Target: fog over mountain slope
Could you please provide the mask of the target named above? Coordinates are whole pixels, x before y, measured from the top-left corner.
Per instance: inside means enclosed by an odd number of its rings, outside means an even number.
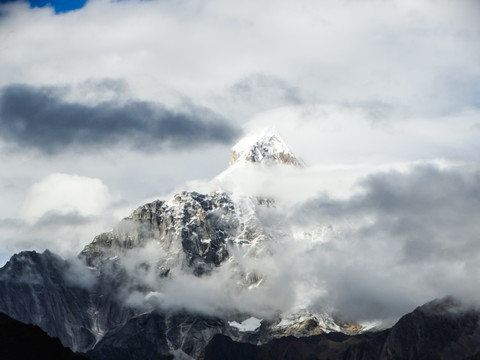
[[[262,344],[274,338],[290,335],[303,336],[333,331],[354,334],[375,326],[384,327],[421,303],[452,293],[467,303],[478,301],[474,283],[478,267],[476,235],[479,229],[476,220],[480,198],[476,186],[479,175],[476,169],[465,167],[440,168],[432,164],[412,165],[408,169],[373,174],[362,180],[361,191],[342,198],[333,198],[321,193],[303,197],[301,188],[292,180],[313,175],[289,149],[276,131],[269,129],[243,139],[233,148],[230,167],[202,187],[207,192],[183,191],[166,200],[158,200],[139,207],[110,231],[99,235],[81,251],[77,259],[65,260],[50,252],[24,252],[14,256],[0,271],[0,311],[24,322],[36,324],[74,350],[86,352],[94,359],[144,358],[154,354],[176,353],[198,358],[211,338],[219,332],[236,340]]]
[[[141,341],[148,341],[144,351],[131,355],[139,359],[149,353],[164,353],[180,350],[196,358],[214,333],[224,333],[240,339],[256,330],[257,341],[264,341],[272,337],[295,333],[296,320],[304,321],[302,317],[311,317],[317,332],[342,329],[326,314],[288,314],[289,321],[282,320],[281,314],[296,302],[294,291],[289,297],[283,290],[294,279],[289,279],[272,255],[278,253],[284,242],[291,238],[288,228],[281,225],[283,214],[276,211],[275,199],[244,193],[235,194],[227,189],[203,195],[196,192],[181,192],[168,201],[156,201],[140,207],[111,231],[97,236],[79,255],[79,259],[66,261],[48,251],[43,253],[25,252],[14,256],[2,269],[0,309],[25,322],[38,324],[51,335],[59,337],[63,343],[77,351],[88,351],[93,358],[117,358],[130,337],[140,332]],[[252,144],[252,149],[262,149],[262,157],[255,161],[241,153],[234,167],[264,166],[295,165],[301,164],[286,147],[276,150],[270,144],[284,143],[277,133],[263,134],[259,141]],[[154,324],[156,340],[150,343],[145,322]],[[258,317],[255,328],[245,327],[242,322],[253,315]],[[258,329],[263,320],[262,331]]]
[[[355,0],[247,0],[129,1],[89,0],[75,11],[57,12],[58,8],[37,0],[0,1],[0,310],[17,319],[40,326],[62,343],[95,359],[142,359],[177,356],[201,359],[206,345],[215,334],[261,347],[277,340],[290,347],[288,336],[317,336],[336,348],[339,340],[375,339],[374,348],[387,358],[415,358],[431,333],[438,340],[431,358],[460,359],[476,356],[477,316],[455,317],[414,315],[387,343],[365,330],[388,327],[422,304],[450,294],[474,310],[480,302],[478,288],[480,273],[480,160],[480,2],[476,0]],[[359,360],[364,342],[347,351],[352,359]],[[290,348],[310,352],[305,339]],[[439,344],[445,339],[451,342],[444,353]]]

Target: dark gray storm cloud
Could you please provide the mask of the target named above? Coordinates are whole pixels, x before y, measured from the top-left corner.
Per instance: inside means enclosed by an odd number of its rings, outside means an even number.
[[[374,219],[374,222],[362,228],[362,236],[367,239],[375,233],[386,233],[392,238],[402,239],[402,253],[406,261],[414,261],[435,256],[469,256],[468,245],[473,245],[480,251],[480,242],[476,241],[480,234],[480,226],[476,221],[480,216],[480,173],[474,172],[462,173],[464,172],[441,170],[431,166],[420,166],[408,173],[392,172],[373,175],[364,180],[363,185],[366,193],[344,201],[337,201],[329,199],[318,199],[309,203],[302,211],[318,218],[331,220],[335,217],[347,217],[351,219]],[[451,251],[443,254],[442,250],[449,246]]]
[[[21,148],[33,148],[48,154],[53,154],[69,148],[86,151],[122,143],[141,151],[155,151],[167,146],[193,146],[206,143],[232,143],[240,131],[209,109],[190,104],[183,106],[179,109],[169,109],[161,104],[145,101],[133,100],[122,102],[109,101],[94,105],[67,102],[61,97],[61,88],[47,87],[33,87],[25,85],[11,85],[2,89],[0,96],[0,138]]]
[[[309,268],[309,274],[320,281],[327,291],[316,303],[320,306],[333,306],[342,312],[356,317],[371,318],[394,317],[411,310],[417,305],[438,297],[453,295],[467,301],[477,301],[477,281],[480,271],[480,171],[463,168],[444,170],[431,166],[418,166],[408,172],[391,172],[372,175],[363,181],[364,192],[347,200],[335,200],[323,197],[310,201],[295,213],[293,221],[300,221],[303,225],[310,224],[331,225],[335,232],[330,241],[317,244],[310,249],[303,266]]]

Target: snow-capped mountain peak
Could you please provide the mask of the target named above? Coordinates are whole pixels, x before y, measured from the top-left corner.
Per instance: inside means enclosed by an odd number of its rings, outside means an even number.
[[[232,149],[230,160],[230,165],[243,162],[270,164],[285,164],[303,167],[303,162],[295,157],[291,150],[287,146],[275,128],[268,128],[261,132],[252,132],[240,140]]]

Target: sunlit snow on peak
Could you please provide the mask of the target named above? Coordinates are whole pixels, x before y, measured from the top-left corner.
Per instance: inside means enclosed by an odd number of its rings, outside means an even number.
[[[230,166],[237,163],[246,162],[268,164],[287,164],[303,167],[303,162],[295,157],[275,128],[269,127],[259,132],[258,131],[252,132],[240,140],[232,149],[230,160]]]

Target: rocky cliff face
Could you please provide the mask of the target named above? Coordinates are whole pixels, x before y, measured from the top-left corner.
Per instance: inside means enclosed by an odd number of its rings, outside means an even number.
[[[197,357],[214,334],[219,333],[227,334],[238,340],[251,334],[237,331],[228,324],[227,319],[209,318],[201,315],[183,312],[166,313],[153,307],[131,307],[125,301],[125,294],[134,291],[146,295],[155,289],[141,277],[150,276],[152,280],[172,277],[177,273],[189,273],[195,276],[205,276],[228,259],[232,259],[230,249],[237,247],[248,247],[252,257],[265,248],[261,246],[271,239],[271,234],[267,234],[256,216],[257,207],[270,207],[272,202],[245,198],[240,206],[225,193],[202,194],[183,192],[168,201],[158,201],[141,206],[110,232],[99,235],[79,254],[81,273],[74,274],[76,278],[89,277],[88,284],[72,281],[68,276],[73,265],[48,251],[41,254],[34,252],[23,252],[13,257],[0,271],[0,310],[25,322],[36,324],[53,336],[59,337],[64,345],[98,359],[116,358],[134,343],[143,344],[138,358],[145,358],[147,352],[156,355],[177,351],[181,351],[190,356]],[[232,281],[248,286],[259,281],[256,275],[243,272],[240,267],[232,276]],[[270,336],[274,333],[268,329],[265,336]],[[128,358],[136,358],[132,352]]]
[[[111,359],[122,360],[141,360],[156,359],[167,354],[174,354],[178,357],[185,359],[197,359],[204,347],[215,334],[226,333],[226,323],[219,319],[186,313],[161,313],[153,312],[140,315],[129,320],[125,325],[107,334],[98,344],[95,348],[86,354],[91,360],[107,360]]]
[[[26,323],[38,325],[51,336],[59,338],[65,346],[69,347],[75,351],[84,351],[92,348],[108,329],[121,325],[133,312],[122,305],[109,290],[113,286],[100,280],[90,285],[72,282],[68,277],[71,272],[73,265],[48,251],[41,254],[34,252],[23,252],[12,257],[9,261],[0,271],[0,310],[16,319]],[[86,272],[82,276],[89,276]]]
[[[262,343],[279,336],[317,334],[330,329],[330,324],[336,328],[333,321],[313,317],[298,324],[294,321],[285,325],[280,317],[263,321],[262,326],[254,329],[243,329],[232,324],[247,319],[250,314],[224,313],[218,318],[207,316],[180,308],[166,309],[147,303],[132,303],[131,294],[144,299],[152,293],[161,293],[164,283],[181,275],[203,277],[210,276],[213,271],[228,262],[228,281],[233,284],[232,291],[261,285],[264,275],[243,267],[244,256],[261,262],[267,257],[279,238],[285,235],[280,222],[272,222],[270,212],[275,209],[275,200],[223,191],[209,193],[183,192],[168,200],[156,201],[141,206],[123,220],[111,231],[99,235],[81,251],[79,265],[62,259],[48,251],[42,253],[24,252],[13,257],[0,272],[0,310],[20,320],[37,325],[75,351],[87,352],[93,359],[146,358],[175,353],[197,358],[209,340],[217,333],[225,334],[236,340]],[[264,165],[302,165],[275,131],[267,131],[259,137],[243,139],[232,150],[232,162],[238,164],[247,162]]]
[[[105,259],[112,259],[126,254],[130,249],[143,248],[152,243],[158,244],[164,254],[163,258],[158,258],[156,264],[151,264],[158,268],[159,274],[167,275],[172,267],[179,267],[185,271],[191,271],[195,274],[200,275],[207,273],[214,267],[219,265],[229,256],[228,245],[233,243],[236,239],[240,224],[235,212],[235,207],[229,196],[225,193],[201,194],[194,192],[184,192],[176,195],[170,201],[156,201],[142,206],[137,209],[110,232],[98,235],[91,244],[87,245],[80,255],[89,266],[101,267]]]
[[[356,335],[364,329],[354,324],[339,325],[327,314],[298,313],[288,315],[276,313],[264,319],[256,319],[248,310],[231,307],[219,313],[188,309],[184,306],[162,306],[158,303],[145,301],[153,298],[153,294],[163,296],[165,287],[180,277],[191,279],[183,296],[204,279],[219,279],[213,276],[226,269],[221,275],[230,292],[235,295],[262,287],[270,279],[255,268],[246,265],[266,262],[281,238],[290,238],[289,230],[275,214],[275,199],[225,191],[202,194],[184,191],[165,201],[156,201],[141,206],[111,231],[99,235],[81,251],[77,260],[65,260],[48,251],[41,254],[28,251],[15,255],[0,271],[0,310],[21,321],[37,325],[75,351],[86,352],[91,359],[156,359],[175,355],[179,358],[232,359],[241,354],[252,359],[312,359],[335,358],[348,360],[373,359],[461,359],[479,354],[480,335],[478,328],[478,314],[437,306],[420,308],[404,318],[389,332]],[[232,151],[232,166],[239,170],[250,167],[302,165],[276,133],[267,132],[259,138],[242,140]],[[218,333],[224,337],[216,336],[204,352],[205,345]]]
[[[392,330],[384,345],[381,360],[393,360],[400,359],[411,360],[415,359],[438,360],[459,360],[480,355],[480,313],[471,309],[465,308],[451,298],[447,298],[428,303],[418,308],[413,312],[402,317]]]
[[[236,342],[224,335],[216,335],[207,345],[203,354],[203,360],[231,359],[270,360],[302,359],[315,360],[327,359],[360,360],[471,360],[480,358],[480,312],[462,307],[452,299],[448,298],[429,303],[404,316],[394,325],[392,329],[349,336],[341,333],[332,333],[300,338],[292,337],[286,337],[270,341],[265,344],[257,346],[252,344]]]
[[[0,272],[0,310],[23,322],[36,324],[46,331],[49,335],[59,337],[64,345],[76,350],[91,347],[95,342],[95,335],[89,331],[89,321],[85,316],[89,308],[91,294],[85,289],[72,287],[67,284],[63,274],[69,266],[64,260],[47,251],[42,254],[31,252],[23,252],[13,256]]]

